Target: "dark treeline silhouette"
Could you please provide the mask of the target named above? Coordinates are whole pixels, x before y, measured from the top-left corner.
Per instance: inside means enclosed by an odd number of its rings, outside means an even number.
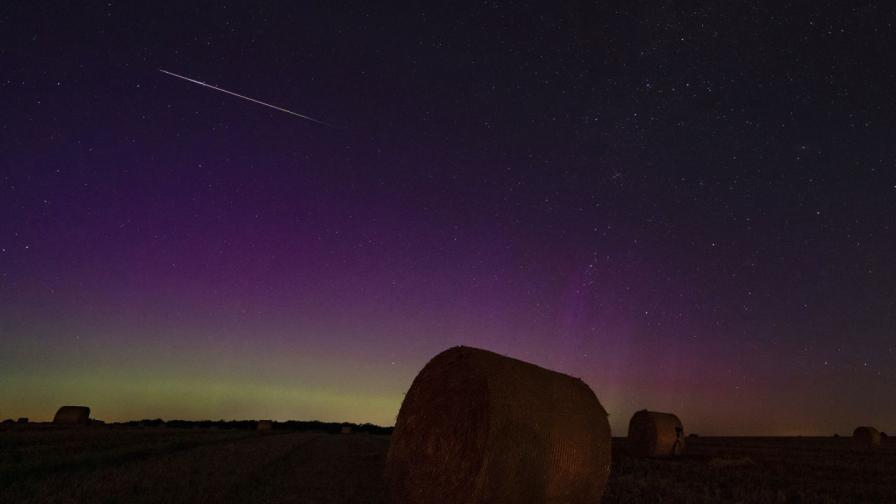
[[[117,426],[154,428],[162,427],[187,429],[194,428],[208,429],[257,430],[258,420],[173,420],[165,421],[161,419],[144,419],[125,422],[117,422],[110,425]],[[274,431],[309,431],[336,434],[343,432],[343,427],[350,427],[352,433],[361,433],[381,435],[391,435],[393,427],[384,427],[369,423],[359,424],[344,422],[340,423],[332,422],[290,420],[281,422],[274,422],[272,427]]]

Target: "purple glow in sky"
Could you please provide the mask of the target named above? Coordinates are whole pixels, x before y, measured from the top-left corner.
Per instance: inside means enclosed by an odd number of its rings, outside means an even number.
[[[87,8],[21,5],[0,6],[0,341],[0,416],[48,419],[60,404],[89,404],[98,418],[259,418],[343,420],[391,425],[415,373],[437,352],[458,344],[486,348],[582,378],[596,391],[618,435],[638,408],[675,411],[691,431],[709,434],[828,434],[867,424],[896,430],[896,368],[896,145],[894,137],[896,66],[885,54],[896,40],[874,4],[842,7],[657,7],[644,2],[614,9],[574,2],[567,7],[525,6],[420,7],[396,12],[365,5],[355,8],[95,5]],[[337,130],[161,74],[159,67],[340,126]]]

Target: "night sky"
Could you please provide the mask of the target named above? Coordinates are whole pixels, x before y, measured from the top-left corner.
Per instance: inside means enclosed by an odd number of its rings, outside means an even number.
[[[383,8],[366,4],[165,6],[96,2],[77,8],[14,1],[0,4],[0,416],[48,420],[61,404],[86,404],[101,419],[314,419],[392,424],[411,379],[434,354],[458,344],[482,347],[580,377],[590,385],[609,412],[614,434],[623,435],[632,412],[644,408],[678,413],[688,430],[702,434],[849,434],[857,424],[896,431],[896,17],[885,2],[766,2],[766,7],[720,2],[621,2],[619,6],[570,1],[513,5]],[[160,67],[334,124],[327,127],[159,73]]]

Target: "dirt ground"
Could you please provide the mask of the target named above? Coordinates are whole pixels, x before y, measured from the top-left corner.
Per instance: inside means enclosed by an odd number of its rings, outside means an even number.
[[[344,435],[298,432],[261,433],[246,431],[115,427],[69,429],[27,428],[0,431],[0,503],[260,502],[285,503],[383,503],[382,471],[389,440],[388,436],[360,434]],[[848,438],[690,438],[687,456],[666,460],[627,457],[624,439],[614,439],[613,469],[603,503],[713,503],[722,502],[767,503],[896,502],[896,444],[889,439],[876,451],[854,450]]]
[[[896,444],[887,439],[881,448],[873,451],[856,449],[849,438],[746,438],[708,438],[688,439],[686,455],[673,459],[639,459],[626,456],[625,439],[614,439],[613,470],[602,502],[611,503],[896,503]]]

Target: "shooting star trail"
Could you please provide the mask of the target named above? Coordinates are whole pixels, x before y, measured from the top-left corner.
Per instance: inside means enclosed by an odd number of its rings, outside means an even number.
[[[206,87],[255,103],[283,112],[329,127],[334,128],[334,126],[330,124],[296,112],[273,105],[221,88],[168,71],[163,69],[159,69],[160,72],[172,76]]]

